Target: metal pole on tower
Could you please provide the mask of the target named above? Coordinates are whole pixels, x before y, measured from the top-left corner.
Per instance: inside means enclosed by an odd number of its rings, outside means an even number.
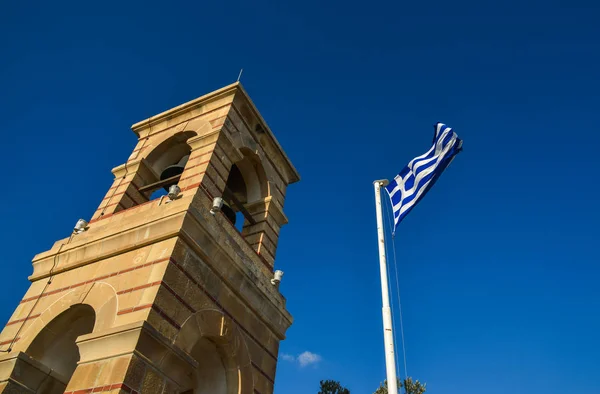
[[[394,349],[393,332],[389,295],[386,260],[385,249],[385,240],[382,215],[381,188],[389,184],[388,180],[376,180],[374,184],[375,197],[379,254],[382,298],[382,309],[386,366],[388,394],[398,394],[397,380]]]

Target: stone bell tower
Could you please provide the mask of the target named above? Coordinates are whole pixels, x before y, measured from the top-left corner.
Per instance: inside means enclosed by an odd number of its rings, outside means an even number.
[[[300,177],[239,82],[135,124],[132,128],[138,137],[137,145],[125,163],[113,169],[114,181],[88,223],[79,224],[73,233],[33,259],[32,283],[0,335],[0,393],[134,393],[271,394],[273,390],[279,345],[292,321],[276,281],[272,283],[276,250],[281,227],[288,222],[283,210],[286,188]]]

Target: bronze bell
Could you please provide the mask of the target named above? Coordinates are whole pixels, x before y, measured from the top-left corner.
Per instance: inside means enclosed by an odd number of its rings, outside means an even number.
[[[189,155],[185,155],[178,163],[169,166],[165,168],[162,172],[160,176],[161,181],[181,174],[182,173],[189,158]],[[178,182],[173,182],[163,186],[166,191],[169,191],[169,187]]]
[[[221,208],[222,213],[235,225],[236,221],[236,214],[235,212],[226,201],[223,201],[223,204]]]

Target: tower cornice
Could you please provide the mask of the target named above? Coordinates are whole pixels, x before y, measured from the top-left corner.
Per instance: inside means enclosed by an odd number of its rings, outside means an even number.
[[[147,136],[154,127],[158,127],[162,124],[168,123],[168,127],[172,127],[189,120],[185,118],[170,124],[169,121],[174,120],[183,115],[191,113],[195,110],[201,109],[209,104],[218,100],[223,100],[228,101],[232,104],[237,97],[242,98],[245,103],[251,108],[252,113],[258,120],[261,126],[261,129],[268,137],[269,142],[274,146],[277,153],[281,158],[286,167],[287,179],[290,184],[300,180],[300,176],[297,170],[283,149],[270,128],[254,104],[252,100],[240,82],[237,82],[177,106],[168,110],[136,123],[130,127],[139,139]],[[254,129],[252,132],[257,136]]]

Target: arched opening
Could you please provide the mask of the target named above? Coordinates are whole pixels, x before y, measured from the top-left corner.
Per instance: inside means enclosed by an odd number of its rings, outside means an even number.
[[[201,338],[195,345],[190,354],[198,361],[198,366],[193,378],[193,388],[184,391],[183,394],[230,394],[232,390],[228,391],[227,376],[226,368],[218,348],[216,344],[206,338]]]
[[[237,200],[243,204],[247,204],[247,190],[245,181],[239,168],[236,164],[233,164],[230,171],[226,184],[226,187],[230,192]]]
[[[191,153],[191,148],[186,141],[197,133],[191,131],[187,131],[175,135],[162,142],[152,150],[145,160],[150,170],[152,179],[146,179],[145,185],[138,190],[151,200],[167,194],[169,187],[178,183],[184,170]]]
[[[244,157],[244,158],[236,163],[244,179],[247,186],[247,204],[261,199],[269,195],[267,177],[259,157],[248,148],[241,148],[240,150]]]
[[[183,324],[174,344],[194,359],[197,363],[196,368],[188,374],[189,380],[182,388],[180,394],[251,394],[253,387],[253,379],[251,362],[245,340],[233,321],[218,310],[207,309],[195,313]]]
[[[232,165],[227,181],[223,198],[224,202],[223,212],[240,232],[247,221],[251,223],[254,222],[249,213],[244,209],[244,205],[260,200],[268,195],[268,184],[266,175],[258,157],[245,147],[239,150],[245,155],[242,159]]]
[[[247,190],[245,181],[237,165],[233,164],[230,170],[229,175],[227,180],[223,197],[224,203],[222,211],[225,215],[239,230],[243,225],[243,213],[240,211],[243,209],[243,205],[247,203]]]
[[[35,359],[59,374],[64,384],[67,384],[76,368],[80,357],[79,351],[76,341],[78,337],[92,332],[94,327],[96,317],[94,310],[91,306],[83,304],[76,304],[60,314],[44,327],[32,342],[26,351],[29,356]]]

